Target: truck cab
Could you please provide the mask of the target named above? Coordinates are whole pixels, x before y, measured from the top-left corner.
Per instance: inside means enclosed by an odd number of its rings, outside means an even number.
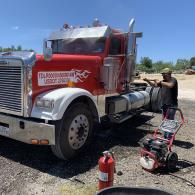
[[[121,123],[150,105],[159,106],[159,101],[160,93],[145,85],[141,85],[132,87],[135,74],[135,64],[137,49],[136,39],[143,34],[133,32],[134,19],[129,22],[129,28],[128,32],[123,32],[113,29],[107,25],[101,25],[97,20],[91,27],[73,27],[66,24],[63,28],[51,34],[43,43],[43,55],[25,51],[19,52],[9,52],[0,54],[0,135],[8,137],[30,144],[40,144],[50,145],[54,154],[61,159],[67,159],[75,157],[78,154],[91,142],[94,126],[101,121],[101,116],[104,115],[108,117],[111,122]],[[103,101],[99,101],[101,96]],[[102,114],[99,110],[103,110]]]

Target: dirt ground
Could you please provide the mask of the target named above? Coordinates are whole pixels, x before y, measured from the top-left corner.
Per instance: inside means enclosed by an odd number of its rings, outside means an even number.
[[[139,162],[140,154],[139,155],[141,141],[152,132],[153,129],[159,125],[161,119],[161,115],[147,112],[133,118],[118,127],[108,128],[102,128],[95,137],[93,143],[90,148],[74,161],[62,161],[57,159],[51,152],[50,147],[46,146],[39,146],[29,145],[0,136],[0,194],[20,195],[31,195],[35,194],[52,195],[93,195],[97,188],[98,178],[98,171],[97,162],[103,150],[110,150],[115,153],[116,163],[116,171],[121,171],[122,175],[115,174],[114,185],[134,187],[152,187],[165,190],[180,195],[184,194],[189,195],[195,194],[195,119],[194,115],[195,107],[195,75],[173,75],[179,80],[179,104],[183,111],[184,115],[188,122],[178,133],[172,150],[178,154],[179,158],[177,169],[171,173],[161,170],[155,173],[150,173],[143,170],[140,166]],[[152,78],[162,78],[158,75],[142,75],[142,78],[146,76]]]

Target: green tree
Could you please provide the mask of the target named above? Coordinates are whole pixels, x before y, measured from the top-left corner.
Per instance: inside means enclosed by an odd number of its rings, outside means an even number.
[[[13,45],[10,47],[8,47],[4,48],[0,46],[0,52],[4,52],[17,51],[22,51],[22,46],[20,45],[16,47]],[[24,49],[27,51],[33,51],[35,50],[29,49]]]
[[[11,46],[11,51],[15,51],[16,50],[14,45]]]
[[[3,52],[7,52],[11,51],[11,48],[9,47],[5,48],[3,48]]]
[[[158,61],[153,64],[153,70],[154,68],[155,72],[157,72],[157,73],[161,71],[162,69],[167,68],[173,69],[173,63],[172,62],[168,62]]]
[[[21,51],[22,49],[21,45],[20,44],[17,48],[17,51]]]
[[[195,66],[195,57],[192,57],[190,60],[190,66]]]
[[[189,67],[190,63],[189,60],[183,59],[178,59],[176,63],[175,68],[177,70],[183,70]]]
[[[148,57],[142,57],[139,64],[136,65],[136,69],[139,71],[141,71],[145,72],[150,73],[154,72],[153,67],[152,60]]]
[[[151,69],[152,67],[152,60],[148,57],[142,57],[140,61],[141,65],[148,69]]]

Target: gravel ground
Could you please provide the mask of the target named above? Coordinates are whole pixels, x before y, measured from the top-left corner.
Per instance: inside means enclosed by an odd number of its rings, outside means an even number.
[[[167,190],[179,194],[195,194],[195,150],[194,146],[195,140],[195,117],[194,119],[195,102],[189,100],[185,101],[183,100],[179,102],[189,123],[179,131],[177,135],[173,150],[176,151],[179,157],[179,161],[177,169],[174,173],[170,173],[161,171],[153,174],[145,171],[140,167],[139,162],[140,155],[139,153],[141,140],[151,132],[159,123],[161,119],[161,114],[144,113],[131,119],[118,127],[103,129],[95,136],[93,145],[80,157],[73,161],[62,161],[57,159],[51,152],[50,147],[44,146],[38,146],[28,145],[4,137],[0,137],[0,194],[43,194],[47,195],[54,194],[92,194],[96,189],[98,181],[98,173],[97,162],[103,150],[112,150],[115,154],[117,171],[121,171],[123,175],[115,175],[114,185],[120,185],[134,187],[153,187]]]

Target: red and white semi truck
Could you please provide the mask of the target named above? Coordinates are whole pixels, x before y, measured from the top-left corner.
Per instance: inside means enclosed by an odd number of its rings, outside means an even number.
[[[136,33],[133,31],[134,19],[129,22],[129,32],[122,32],[111,28],[107,25],[101,25],[96,19],[91,27],[70,27],[66,24],[63,28],[58,31],[52,33],[48,39],[44,40],[43,49],[43,55],[36,54],[32,52],[23,51],[19,52],[6,52],[0,54],[0,135],[4,136],[30,144],[45,144],[50,145],[54,154],[61,159],[68,159],[74,157],[84,149],[90,141],[93,133],[93,128],[96,123],[101,123],[101,117],[105,116],[113,123],[120,123],[128,119],[135,114],[149,108],[154,110],[158,109],[160,100],[159,89],[154,89],[145,85],[135,85],[133,82],[135,74],[135,63],[137,50],[137,46],[136,42],[137,38],[142,36],[142,33]]]

